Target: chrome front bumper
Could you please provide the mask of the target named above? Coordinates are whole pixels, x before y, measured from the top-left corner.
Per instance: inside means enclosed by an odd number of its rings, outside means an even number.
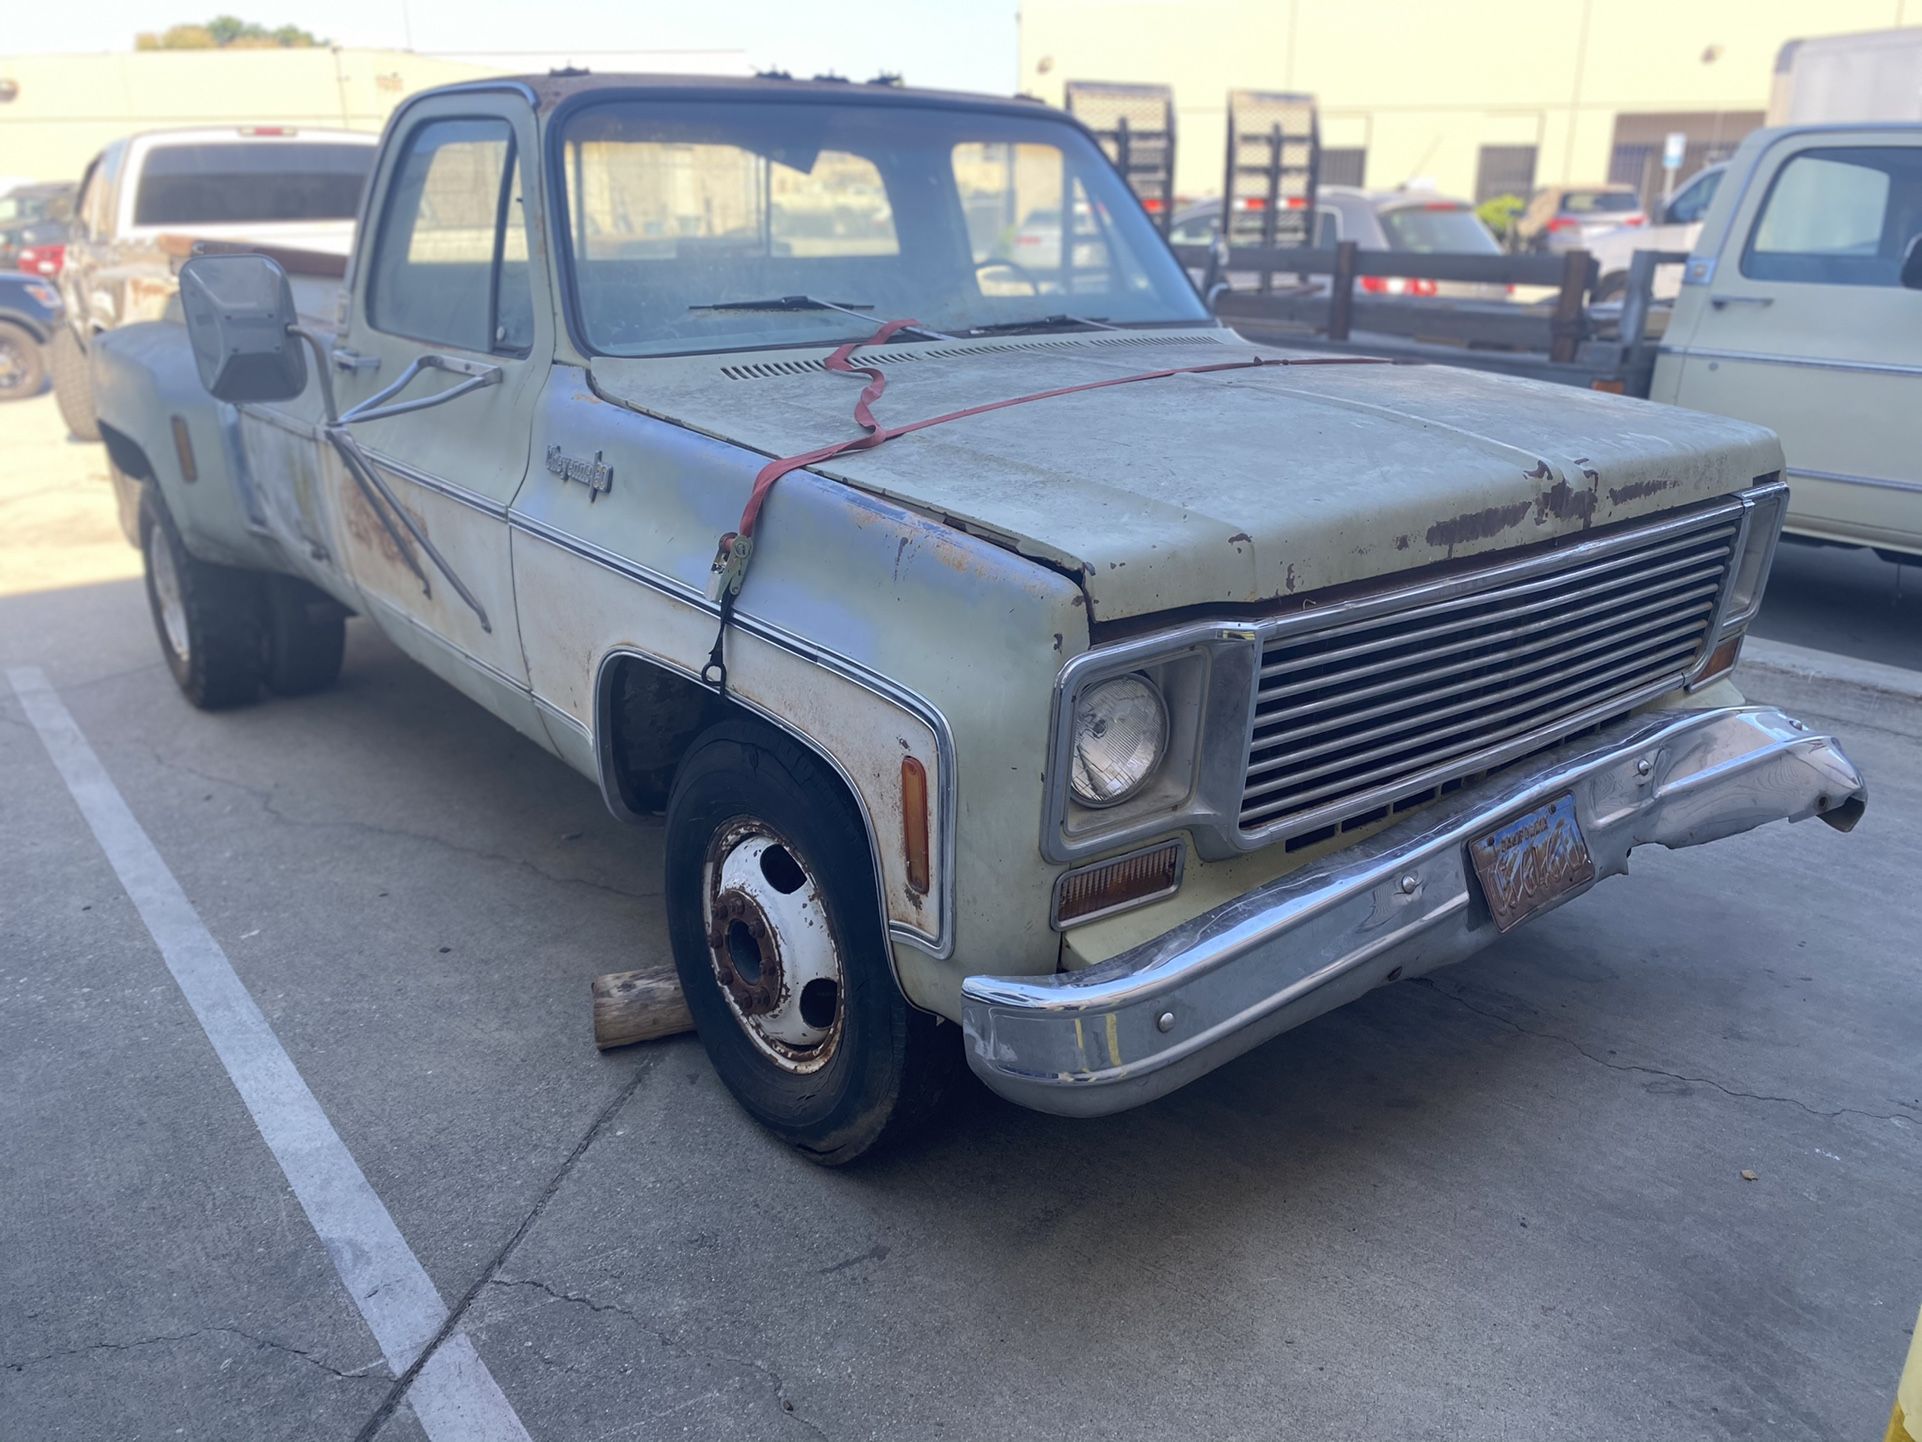
[[[1118,956],[1084,970],[1041,977],[969,976],[962,986],[969,1063],[991,1089],[1038,1110],[1077,1116],[1110,1114],[1160,1097],[1257,1045],[1393,979],[1416,976],[1468,956],[1499,936],[1468,858],[1468,842],[1538,804],[1569,793],[1599,878],[1626,871],[1630,848],[1647,845],[1675,848],[1721,839],[1773,820],[1821,816],[1839,830],[1850,830],[1866,806],[1865,782],[1836,742],[1772,708],[1734,708],[1638,715],[1521,763],[1444,799],[1358,845],[1269,883]]]

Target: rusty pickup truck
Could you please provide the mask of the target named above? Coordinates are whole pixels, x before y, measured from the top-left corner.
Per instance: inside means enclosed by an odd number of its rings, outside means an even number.
[[[1855,823],[1865,784],[1835,740],[1739,694],[1730,680],[1783,520],[1782,452],[1761,426],[1543,383],[1251,345],[1219,323],[1085,128],[1040,104],[843,83],[567,75],[450,86],[411,97],[387,126],[339,298],[304,302],[272,257],[206,254],[184,263],[173,316],[100,336],[95,395],[166,660],[190,701],[209,708],[324,687],[338,675],[348,612],[592,780],[617,817],[665,816],[665,902],[684,995],[715,1068],[749,1114],[818,1161],[844,1163],[928,1116],[965,1065],[1002,1096],[1051,1112],[1092,1116],[1149,1101],[1366,990],[1445,965],[1625,869],[1631,847],[1698,845],[1778,819]],[[1069,215],[1075,243],[1026,243]]]

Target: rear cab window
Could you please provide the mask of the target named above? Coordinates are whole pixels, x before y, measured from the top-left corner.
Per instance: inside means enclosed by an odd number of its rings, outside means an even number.
[[[1560,207],[1563,212],[1576,215],[1602,215],[1633,212],[1640,209],[1639,197],[1631,191],[1610,191],[1576,190],[1565,193]]]
[[[309,222],[353,220],[376,152],[373,146],[324,143],[234,142],[155,145],[143,158],[132,221],[135,226]]]
[[[1865,146],[1812,149],[1796,154],[1776,173],[1741,255],[1741,273],[1749,279],[1797,283],[1898,287],[1903,254],[1914,235],[1922,234],[1922,148]]]
[[[1421,253],[1499,253],[1500,249],[1492,234],[1470,208],[1450,202],[1426,202],[1380,210],[1377,215],[1392,250]]]

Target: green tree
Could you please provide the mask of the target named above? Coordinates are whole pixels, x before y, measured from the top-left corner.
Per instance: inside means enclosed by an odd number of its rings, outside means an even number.
[[[233,48],[308,48],[328,43],[309,32],[291,24],[271,28],[224,14],[201,24],[176,24],[162,31],[142,33],[136,37],[136,49],[144,51],[159,50]]]

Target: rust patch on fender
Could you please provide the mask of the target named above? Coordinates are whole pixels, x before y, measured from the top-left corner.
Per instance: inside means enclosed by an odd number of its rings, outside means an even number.
[[[1623,486],[1610,488],[1608,494],[1611,503],[1616,506],[1655,495],[1674,486],[1676,482],[1673,477],[1663,476],[1629,483]]]
[[[1234,545],[1245,543],[1252,544],[1252,538],[1245,532],[1237,532],[1228,538],[1229,544]]]
[[[344,518],[352,548],[364,555],[377,556],[390,567],[398,569],[412,579],[412,569],[358,484],[351,481],[341,489],[345,497]]]
[[[1508,506],[1492,507],[1476,512],[1465,513],[1450,520],[1437,522],[1428,529],[1424,538],[1430,546],[1449,548],[1465,542],[1492,538],[1520,524],[1528,514],[1531,503],[1525,500]]]

